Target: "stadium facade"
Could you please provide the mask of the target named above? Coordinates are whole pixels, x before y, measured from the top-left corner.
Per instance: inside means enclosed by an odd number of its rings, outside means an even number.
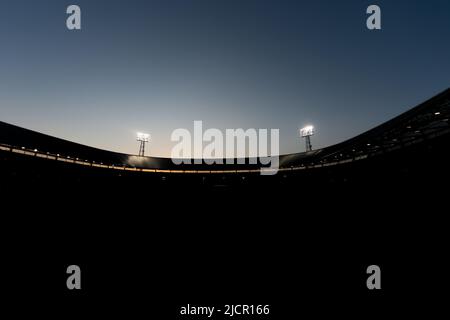
[[[118,178],[122,181],[127,178],[152,181],[156,183],[197,183],[211,185],[247,184],[252,182],[263,183],[297,183],[303,181],[310,183],[348,182],[353,180],[372,179],[387,177],[391,180],[403,179],[412,173],[421,175],[426,168],[435,167],[445,159],[450,133],[450,88],[436,96],[389,121],[351,139],[332,146],[307,152],[284,155],[280,156],[280,166],[278,174],[274,176],[259,176],[262,165],[250,163],[249,159],[245,159],[245,164],[212,164],[189,164],[175,165],[170,158],[142,157],[102,150],[71,142],[0,122],[0,158],[2,162],[2,174],[4,178],[49,179],[56,177],[60,179],[71,177],[77,180],[90,179]]]
[[[433,284],[441,284],[442,274],[435,269],[448,270],[446,255],[448,236],[446,212],[442,208],[448,198],[450,129],[449,123],[450,89],[376,128],[341,143],[311,152],[285,155],[280,158],[280,171],[272,176],[259,175],[259,166],[174,166],[170,159],[146,158],[142,163],[133,165],[129,162],[134,156],[99,150],[52,137],[0,122],[0,179],[6,192],[2,193],[3,215],[11,235],[4,243],[16,243],[8,256],[13,263],[14,285],[20,293],[30,287],[29,272],[40,266],[40,278],[33,280],[32,288],[46,288],[50,292],[60,292],[61,282],[57,275],[74,261],[90,274],[88,294],[117,299],[119,290],[131,296],[137,286],[156,292],[167,301],[191,301],[213,296],[227,302],[231,291],[233,299],[244,301],[248,295],[259,301],[280,301],[278,309],[293,315],[298,311],[298,298],[291,290],[304,292],[307,300],[301,300],[315,311],[323,308],[323,294],[334,294],[330,308],[342,307],[334,297],[338,296],[352,304],[369,296],[365,285],[367,265],[378,264],[383,271],[382,295],[392,296],[395,306],[399,296],[409,293],[412,299],[418,299],[417,290],[418,284],[427,293],[434,292]],[[118,270],[127,277],[120,285],[109,281],[117,276]],[[408,305],[421,304],[422,300],[408,300]],[[374,308],[372,297],[364,307]],[[417,284],[418,272],[425,281]]]

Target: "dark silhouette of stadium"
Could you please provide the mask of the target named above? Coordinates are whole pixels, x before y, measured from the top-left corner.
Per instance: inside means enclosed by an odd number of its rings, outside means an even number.
[[[450,125],[450,89],[438,95],[386,123],[344,142],[318,150],[281,156],[279,172],[275,175],[260,175],[259,165],[212,166],[206,165],[175,166],[170,159],[147,157],[140,163],[130,164],[135,156],[105,151],[62,140],[4,123],[0,123],[0,177],[4,189],[2,203],[11,205],[14,210],[5,212],[13,237],[8,241],[20,241],[20,249],[14,249],[12,256],[26,257],[27,261],[15,266],[14,272],[28,275],[33,264],[47,261],[38,286],[57,292],[61,282],[52,272],[76,261],[92,275],[87,293],[113,299],[120,292],[132,293],[136,286],[153,289],[168,300],[190,301],[214,292],[216,298],[229,299],[223,288],[228,288],[238,300],[248,294],[255,298],[281,300],[283,312],[298,312],[298,297],[285,290],[287,283],[297,290],[303,289],[315,311],[323,307],[322,293],[333,293],[350,302],[368,296],[365,284],[367,266],[376,263],[386,270],[385,284],[396,303],[400,292],[409,292],[415,298],[417,287],[414,271],[421,270],[426,277],[423,287],[441,282],[442,276],[434,267],[443,265],[447,228],[441,206],[448,196],[449,166]],[[29,285],[29,277],[14,277],[14,286],[21,290]],[[117,269],[126,276],[126,281],[109,283]],[[144,270],[152,276],[142,277]]]
[[[449,144],[450,130],[449,122],[450,88],[440,94],[389,121],[351,139],[329,147],[308,152],[284,155],[280,156],[280,170],[275,176],[260,176],[260,164],[250,164],[246,158],[246,164],[224,165],[189,164],[175,165],[169,158],[140,157],[97,149],[42,134],[8,124],[0,121],[0,155],[2,162],[1,170],[3,179],[52,181],[56,179],[60,181],[102,181],[126,183],[179,184],[212,185],[211,186],[276,184],[280,185],[301,184],[309,185],[370,183],[407,182],[412,176],[416,182],[429,178],[431,174],[442,174],[448,163],[445,155]]]

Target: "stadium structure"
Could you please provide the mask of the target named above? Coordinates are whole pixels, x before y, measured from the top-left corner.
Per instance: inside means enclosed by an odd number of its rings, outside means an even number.
[[[190,164],[175,165],[170,158],[143,157],[107,151],[67,141],[5,123],[0,121],[0,145],[1,173],[3,179],[47,181],[93,181],[106,179],[110,182],[143,182],[155,185],[180,184],[192,184],[212,186],[277,184],[282,185],[298,184],[315,185],[362,182],[405,181],[412,175],[417,182],[418,177],[426,179],[447,167],[447,151],[450,139],[450,88],[436,96],[387,122],[346,141],[324,148],[301,153],[281,155],[279,172],[272,176],[260,175],[261,164],[249,164],[249,159],[245,159],[245,164],[224,165]]]
[[[444,267],[448,229],[442,205],[448,198],[450,129],[450,88],[393,119],[351,139],[326,148],[280,156],[280,171],[274,175],[260,175],[260,165],[174,165],[171,159],[135,156],[101,150],[52,137],[5,123],[0,123],[0,178],[4,189],[2,202],[7,221],[4,225],[13,234],[4,243],[20,243],[20,249],[14,248],[10,261],[22,261],[13,265],[20,276],[12,278],[16,288],[29,288],[29,267],[44,263],[42,282],[34,287],[60,288],[59,280],[49,284],[55,265],[65,267],[75,261],[87,264],[91,273],[90,292],[118,299],[118,284],[108,282],[119,268],[126,276],[126,281],[121,282],[121,292],[132,295],[136,286],[157,292],[171,302],[175,293],[184,302],[207,295],[229,299],[225,292],[233,292],[233,298],[244,301],[246,296],[282,299],[284,311],[298,312],[298,296],[285,288],[294,288],[310,298],[302,303],[314,305],[314,312],[323,308],[323,295],[331,292],[351,303],[362,297],[358,288],[366,291],[366,266],[376,263],[385,271],[382,294],[391,293],[396,304],[399,295],[407,291],[417,296],[417,272],[422,272],[425,286],[442,282],[442,273],[436,272],[436,266]],[[341,288],[348,288],[351,293],[343,295]],[[374,308],[373,300],[369,299],[368,308]],[[101,273],[111,268],[107,276]]]

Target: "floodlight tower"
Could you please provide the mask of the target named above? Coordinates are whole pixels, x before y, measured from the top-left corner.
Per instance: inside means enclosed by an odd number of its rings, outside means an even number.
[[[137,141],[141,142],[140,143],[139,152],[139,156],[143,157],[144,155],[145,157],[145,144],[149,141],[150,135],[145,133],[138,132],[137,135]]]
[[[315,133],[314,131],[314,127],[311,125],[309,125],[299,130],[300,136],[301,138],[305,138],[306,148],[306,152],[311,151],[312,149],[311,140],[311,136]]]

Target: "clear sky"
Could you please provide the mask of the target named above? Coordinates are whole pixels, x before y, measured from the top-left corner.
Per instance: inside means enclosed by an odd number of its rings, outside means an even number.
[[[53,0],[0,0],[0,120],[88,145],[128,153],[137,153],[136,130],[153,134],[148,154],[156,156],[170,156],[170,133],[177,128],[193,129],[193,120],[203,120],[205,128],[280,128],[281,153],[304,151],[304,146],[297,136],[297,128],[312,122],[318,130],[312,141],[314,147],[323,147],[347,139],[395,116],[450,86],[450,0],[331,1],[175,0],[147,1]],[[77,3],[82,9],[82,31],[69,31],[66,27],[66,7]],[[380,5],[382,12],[382,31],[369,31],[366,27],[366,8],[371,4]]]

